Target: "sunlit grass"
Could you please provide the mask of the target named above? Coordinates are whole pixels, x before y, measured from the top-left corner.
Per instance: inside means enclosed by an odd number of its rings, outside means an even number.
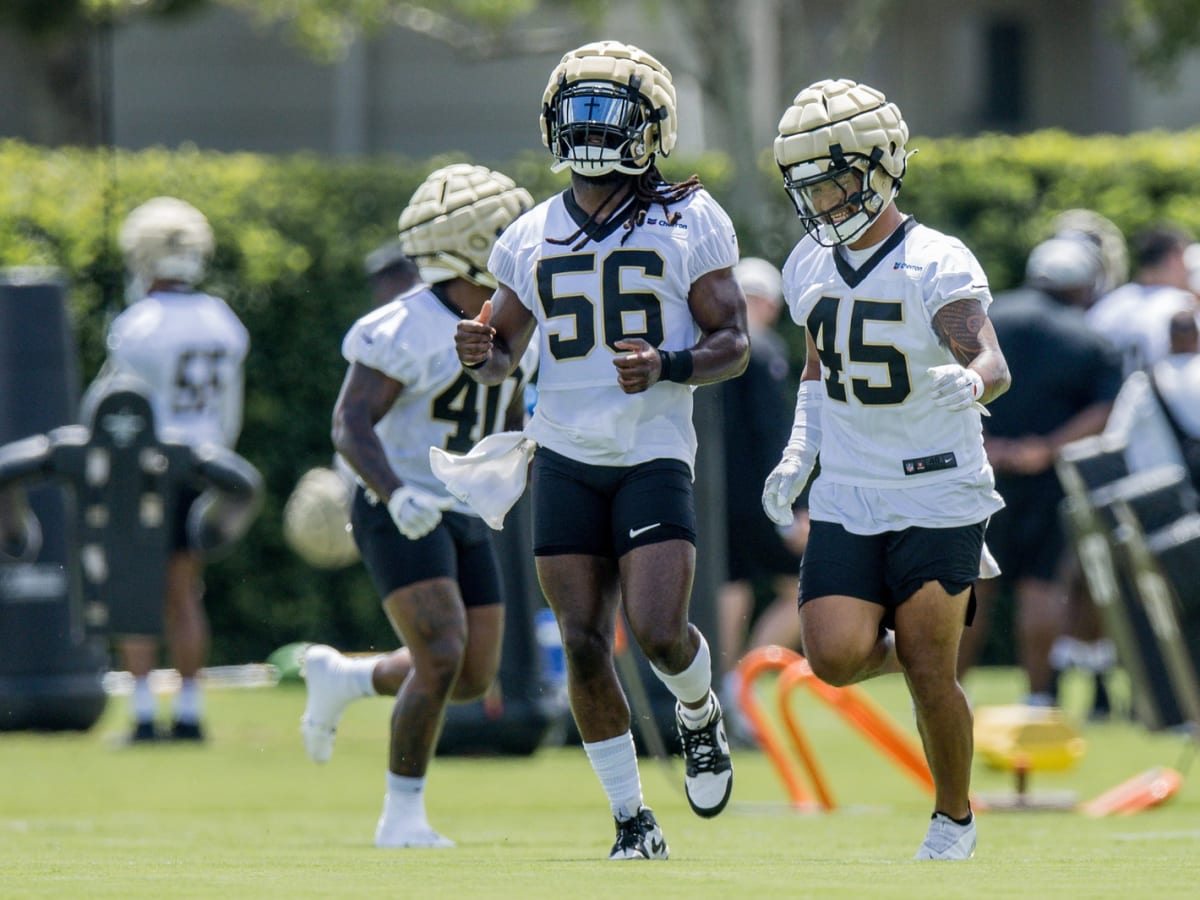
[[[375,699],[353,706],[341,726],[334,760],[323,768],[312,765],[302,752],[297,729],[304,691],[288,687],[208,692],[210,740],[206,746],[116,747],[114,739],[125,728],[125,702],[116,699],[89,734],[0,734],[0,897],[564,897],[967,897],[1194,897],[1200,828],[1200,790],[1190,781],[1165,806],[1130,817],[1089,819],[1072,812],[994,812],[980,816],[978,856],[967,864],[911,863],[931,807],[921,790],[812,699],[797,696],[796,709],[827,772],[839,809],[831,814],[800,814],[788,807],[778,776],[758,751],[737,753],[735,800],[720,818],[702,821],[691,814],[681,793],[679,763],[669,777],[652,759],[642,761],[642,785],[671,845],[671,860],[662,864],[607,863],[613,828],[601,790],[578,747],[544,749],[529,758],[443,758],[430,771],[427,803],[432,824],[459,843],[449,851],[380,851],[371,842],[383,792],[389,702]],[[1074,791],[1084,800],[1154,765],[1181,766],[1183,740],[1121,722],[1080,725],[1089,746],[1085,757],[1071,772],[1034,774],[1031,791]],[[967,684],[976,705],[1010,702],[1019,696],[1017,677],[1009,670],[980,670]],[[869,685],[869,693],[911,734],[911,715],[902,682],[892,677]],[[976,764],[976,791],[1010,791],[1012,776]],[[1082,716],[1087,698],[1072,686],[1067,709]]]

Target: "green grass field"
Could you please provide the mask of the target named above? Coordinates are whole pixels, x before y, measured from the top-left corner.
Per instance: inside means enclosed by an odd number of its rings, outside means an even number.
[[[115,697],[97,726],[87,734],[0,734],[0,897],[549,897],[841,897],[852,898],[1127,897],[1196,897],[1200,891],[1200,787],[1193,778],[1165,805],[1133,816],[1090,819],[1073,812],[991,812],[979,816],[979,851],[969,863],[917,863],[910,860],[924,833],[930,803],[920,790],[810,699],[796,704],[842,808],[831,814],[798,813],[787,807],[779,780],[761,752],[737,753],[734,801],[720,818],[702,821],[691,814],[681,793],[681,763],[669,780],[659,763],[643,759],[642,785],[671,845],[671,859],[664,863],[608,863],[613,826],[601,791],[579,747],[545,749],[528,758],[444,758],[431,768],[427,803],[432,824],[459,843],[454,850],[381,851],[371,843],[383,795],[388,700],[364,701],[348,710],[331,764],[317,768],[306,759],[297,734],[304,689],[287,685],[270,689],[209,691],[207,698],[211,738],[207,746],[116,747],[115,738],[125,727],[125,701]],[[1154,765],[1181,767],[1185,746],[1178,736],[1151,734],[1127,723],[1084,725],[1089,752],[1073,771],[1033,776],[1031,792],[1075,791],[1084,800]],[[1012,670],[990,669],[973,674],[967,685],[976,705],[1011,702],[1021,691]],[[911,732],[911,719],[902,681],[888,677],[870,685],[868,692]],[[983,792],[1009,790],[1012,777],[976,764],[974,788]]]

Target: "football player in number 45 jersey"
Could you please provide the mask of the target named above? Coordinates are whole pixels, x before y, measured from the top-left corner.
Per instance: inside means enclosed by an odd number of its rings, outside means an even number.
[[[784,294],[794,320],[807,331],[807,354],[792,431],[781,461],[764,484],[763,508],[780,525],[791,524],[791,505],[804,487],[820,454],[820,469],[809,494],[811,529],[801,571],[800,616],[803,652],[819,679],[842,686],[885,672],[903,671],[912,695],[917,722],[935,784],[934,813],[917,859],[964,859],[975,850],[975,826],[968,799],[972,749],[972,714],[955,674],[961,631],[971,617],[972,584],[984,569],[987,518],[1002,506],[983,447],[981,419],[985,404],[1008,389],[1009,373],[987,313],[991,298],[985,274],[963,243],[905,217],[893,202],[906,170],[908,130],[897,107],[872,88],[846,80],[826,80],[802,90],[781,119],[774,151],[786,188],[808,233],[794,249],[784,268]]]
[[[696,438],[691,419],[693,388],[739,375],[749,358],[745,301],[730,269],[739,258],[736,237],[728,217],[694,177],[677,185],[664,182],[653,161],[673,148],[677,130],[674,87],[666,67],[637,47],[607,40],[569,51],[553,71],[543,97],[543,139],[562,169],[572,170],[571,188],[535,207],[498,240],[488,264],[499,282],[490,319],[464,320],[458,331],[459,358],[481,384],[499,384],[515,367],[536,333],[541,352],[538,402],[526,434],[538,443],[532,471],[535,558],[540,581],[558,620],[568,661],[570,701],[586,752],[609,800],[618,835],[610,859],[666,859],[669,850],[652,812],[643,805],[629,709],[614,667],[614,637],[620,608],[657,675],[678,700],[676,720],[686,760],[685,788],[693,810],[702,817],[719,814],[731,795],[732,767],[719,703],[711,690],[711,659],[705,638],[687,619],[695,563],[695,517],[692,482]]]
[[[346,706],[357,698],[380,694],[397,696],[391,720],[385,799],[374,837],[378,847],[450,847],[454,844],[429,826],[424,803],[425,779],[448,704],[479,699],[492,684],[498,671],[504,623],[503,581],[488,526],[469,507],[452,497],[431,472],[430,447],[465,453],[486,434],[523,427],[523,390],[537,365],[536,347],[523,355],[509,377],[484,388],[466,375],[455,352],[456,323],[479,314],[495,285],[484,265],[496,236],[533,205],[531,196],[506,176],[481,166],[454,164],[432,172],[414,194],[399,220],[401,250],[419,266],[423,282],[359,319],[346,334],[341,350],[349,365],[333,414],[333,443],[359,480],[350,512],[354,538],[389,620],[404,646],[385,656],[349,657],[324,644],[309,647],[302,662],[308,697],[300,726],[307,753],[315,762],[326,763],[332,754],[336,727]]]

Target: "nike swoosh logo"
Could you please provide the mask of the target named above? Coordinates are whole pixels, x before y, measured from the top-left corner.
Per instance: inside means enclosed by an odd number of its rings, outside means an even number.
[[[658,522],[636,529],[631,528],[629,531],[629,538],[633,539],[650,530],[660,526],[662,522]]]
[[[653,837],[650,842],[650,847],[652,854],[656,855],[661,854],[665,846],[663,841]]]

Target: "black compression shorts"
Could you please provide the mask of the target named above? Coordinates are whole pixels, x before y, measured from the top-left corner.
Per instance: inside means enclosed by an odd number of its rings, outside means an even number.
[[[534,516],[534,555],[580,554],[617,559],[636,547],[678,538],[695,544],[696,518],[691,472],[684,462],[672,459],[659,459],[628,467],[598,466],[581,463],[540,447],[533,458],[531,481]]]

